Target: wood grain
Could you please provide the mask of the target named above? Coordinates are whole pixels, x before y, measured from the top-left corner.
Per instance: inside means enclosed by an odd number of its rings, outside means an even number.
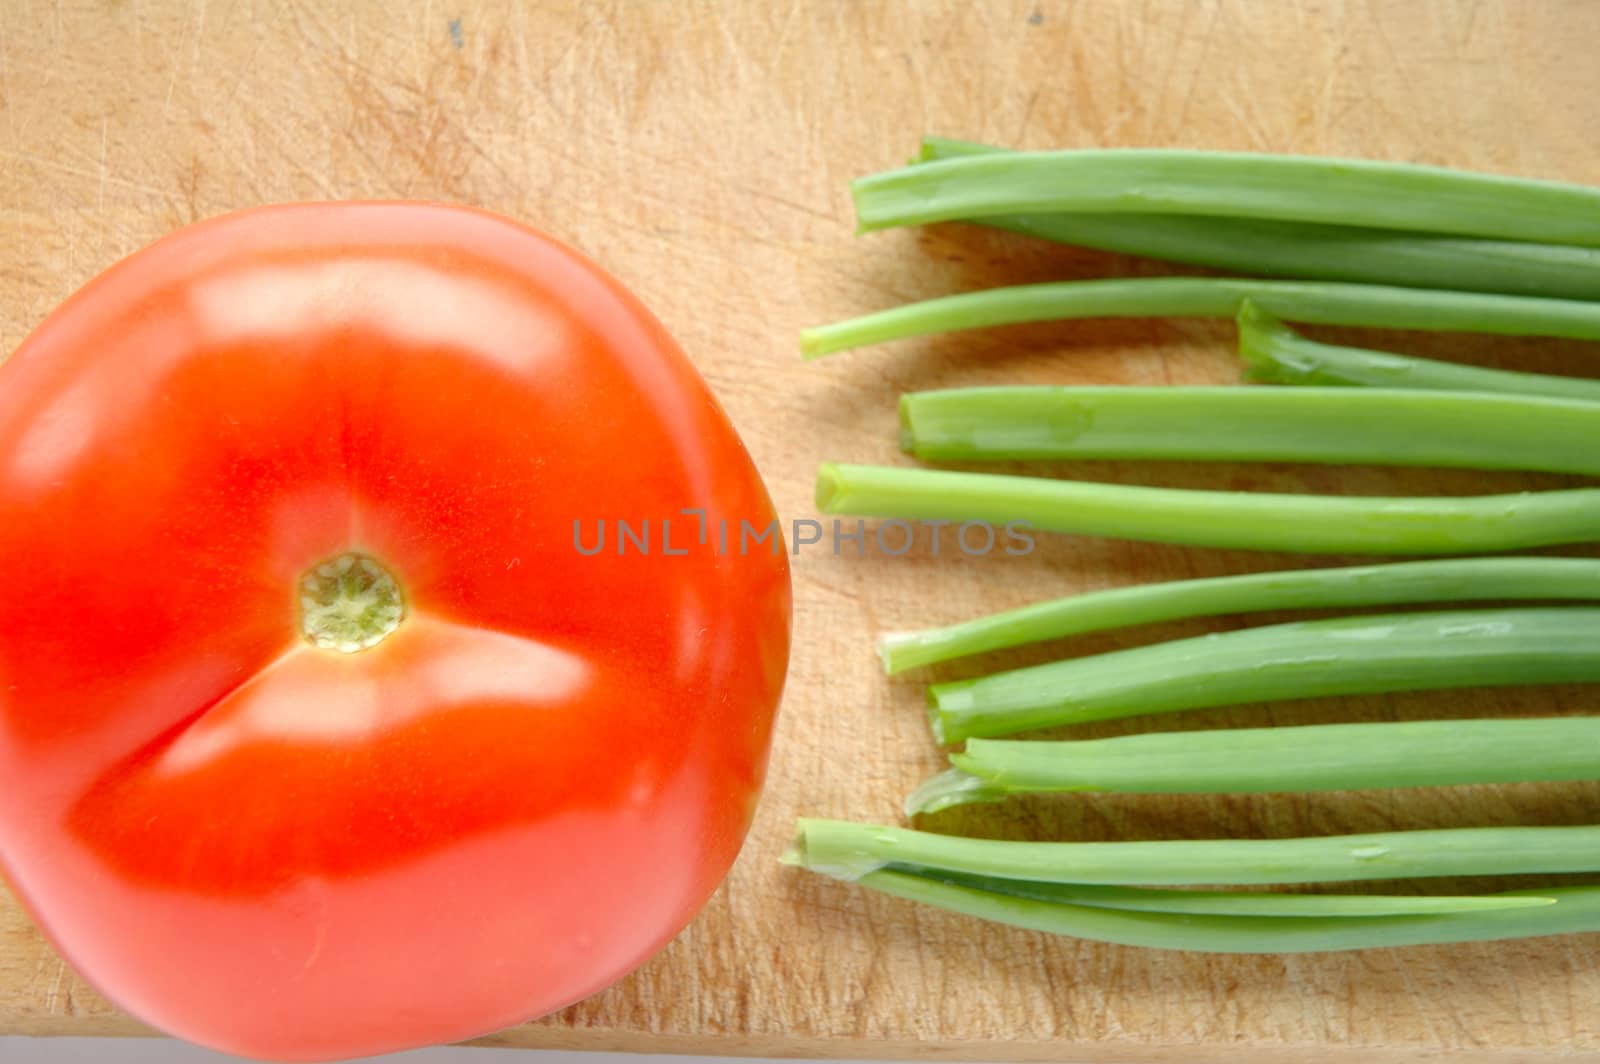
[[[1158,267],[954,227],[852,239],[847,179],[903,160],[923,130],[1017,145],[1163,145],[1361,155],[1600,183],[1600,4],[1583,0],[980,3],[707,3],[61,2],[10,0],[0,8],[0,350],[11,350],[54,304],[107,264],[182,223],[246,205],[294,199],[424,197],[476,203],[543,227],[591,253],[636,288],[690,351],[741,428],[786,517],[812,517],[811,478],[817,460],[896,461],[892,397],[908,387],[1022,381],[1197,383],[1233,380],[1230,329],[1209,322],[1079,323],[906,343],[807,366],[795,354],[799,327],[908,299],[1007,281],[1160,271]],[[555,1017],[488,1038],[487,1044],[735,1053],[1141,1061],[1600,1060],[1600,937],[1289,958],[1213,958],[1108,947],[979,925],[798,874],[774,863],[798,814],[895,820],[902,794],[941,760],[924,730],[916,678],[885,682],[869,646],[876,631],[958,618],[1056,592],[1291,565],[1292,559],[1059,538],[1024,559],[802,553],[795,561],[798,647],[766,797],[745,852],[723,890],[672,947],[618,986]],[[1561,786],[1290,798],[1116,798],[1024,803],[941,825],[1008,837],[1139,838],[1310,833],[1453,824],[1572,823],[1600,819],[1600,787]],[[141,1031],[65,968],[13,903],[0,902],[0,1034],[121,1034]],[[1122,482],[1351,492],[1466,492],[1561,479],[1370,470],[1079,463],[1067,471]],[[1248,707],[1132,727],[1587,710],[1592,691],[1541,689]],[[1404,349],[1524,367],[1583,371],[1590,351],[1571,345],[1391,336]],[[1223,626],[1197,623],[1086,639],[1050,652],[1078,653]]]

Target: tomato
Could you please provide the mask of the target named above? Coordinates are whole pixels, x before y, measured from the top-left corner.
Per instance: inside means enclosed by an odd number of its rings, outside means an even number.
[[[717,887],[740,848],[761,784],[788,653],[791,590],[780,540],[728,544],[692,535],[698,522],[766,529],[775,517],[757,470],[703,381],[658,322],[612,278],[565,246],[501,218],[460,208],[417,204],[325,204],[262,208],[191,226],[120,263],[65,302],[0,369],[0,862],[17,894],[65,957],[109,998],[162,1030],[230,1052],[277,1059],[330,1059],[469,1037],[561,1008],[615,981],[673,938]],[[657,528],[649,553],[627,538],[595,553],[574,549],[622,521]],[[671,517],[676,540],[665,554],[658,530]]]

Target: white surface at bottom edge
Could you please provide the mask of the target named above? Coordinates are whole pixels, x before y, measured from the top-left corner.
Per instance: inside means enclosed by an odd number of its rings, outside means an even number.
[[[238,1064],[239,1058],[161,1038],[33,1038],[0,1035],[0,1061],[4,1064]],[[569,1064],[773,1064],[769,1061],[722,1057],[711,1058],[683,1056],[464,1047],[439,1047],[364,1058],[346,1064]],[[784,1064],[835,1064],[839,1062],[810,1062],[791,1059]]]

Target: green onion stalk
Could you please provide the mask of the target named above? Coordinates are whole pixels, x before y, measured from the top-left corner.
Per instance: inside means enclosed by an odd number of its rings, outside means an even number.
[[[991,922],[1045,933],[1135,947],[1231,954],[1291,954],[1501,940],[1600,931],[1600,887],[1571,887],[1491,895],[1505,901],[1532,899],[1548,903],[1532,907],[1452,914],[1345,917],[1204,914],[1121,910],[1051,899],[1048,889],[996,890],[992,880],[931,872],[887,870],[864,875],[856,883],[877,892]]]
[[[1329,224],[1232,217],[1173,214],[1055,212],[963,219],[984,226],[1014,231],[1050,241],[1232,271],[1247,275],[1358,282],[1370,284],[1476,291],[1582,300],[1600,300],[1600,250],[1564,245]],[[940,137],[924,137],[919,163],[997,152],[1004,150]]]
[[[1600,930],[1600,887],[1561,887],[1477,896],[1478,909],[1465,897],[1440,900],[1435,911],[1374,915],[1399,899],[1375,896],[1372,902],[1338,901],[1341,896],[1261,894],[1253,902],[1246,892],[1136,890],[1130,884],[1173,886],[1206,883],[1239,885],[1600,870],[1600,827],[1529,827],[1461,829],[1286,839],[1039,843],[968,839],[876,825],[806,818],[784,862],[888,894],[999,923],[1062,935],[1143,947],[1237,953],[1308,952],[1516,938]]]
[[[1600,404],[1575,399],[1397,389],[1200,387],[1094,387],[1014,386],[955,389],[904,394],[899,406],[903,450],[926,460],[1079,459],[1094,458],[1385,464],[1528,470],[1600,475],[1600,454],[1591,449],[1600,436]]]
[[[1528,684],[1600,682],[1600,607],[1556,607],[1461,610],[1347,617],[1263,626],[1109,652],[929,686],[930,719],[938,740],[948,743],[1070,724],[1229,705],[1327,696]]]
[[[1041,741],[970,739],[963,752],[951,755],[952,769],[930,778],[907,799],[907,815],[932,813],[963,804],[994,801],[1018,794],[1064,792],[1191,793],[1266,793],[1600,779],[1600,717],[1572,717],[1501,720],[1440,720],[1150,733],[1095,740]]]
[[[1069,319],[1169,317],[1235,318],[1246,300],[1280,318],[1301,323],[1600,340],[1600,302],[1319,281],[1302,281],[1166,277],[1055,282],[988,289],[917,302],[801,331],[801,349],[806,358],[815,358],[853,348],[905,338],[1004,325]]]
[[[951,220],[1047,213],[1164,214],[1252,218],[1463,235],[1600,248],[1600,189],[1580,185],[1393,162],[1301,156],[1162,149],[1092,149],[955,156],[859,178],[851,186],[861,232]]]
[[[1220,548],[1308,553],[1414,555],[1485,554],[1600,540],[1600,488],[1581,488],[1463,497],[1350,497],[1155,488],[996,474],[826,463],[818,469],[815,498],[821,513],[890,519],[1018,524],[1045,531]]]
[[[1284,609],[1355,607],[1416,603],[1527,599],[1600,600],[1600,560],[1546,556],[1431,560],[1274,572],[1145,584],[1067,596],[930,629],[886,634],[877,643],[886,672],[890,674],[984,652],[1087,633],[1172,620]]]
[[[965,838],[905,828],[823,819],[804,819],[785,861],[849,882],[881,870],[916,869],[1039,883],[1098,884],[1118,886],[1273,885],[1447,877],[1600,872],[1600,826],[1529,826],[1438,829],[1292,838],[1088,842],[1039,842]]]
[[[1270,384],[1419,389],[1465,392],[1486,392],[1571,400],[1600,401],[1600,381],[1561,376],[1481,368],[1309,340],[1247,299],[1237,315],[1240,354],[1247,379]]]

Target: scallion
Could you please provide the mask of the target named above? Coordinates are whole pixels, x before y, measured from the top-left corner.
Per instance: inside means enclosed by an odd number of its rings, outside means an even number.
[[[1217,953],[1272,954],[1301,953],[1497,940],[1600,931],[1600,887],[1569,887],[1494,895],[1502,898],[1531,896],[1555,900],[1554,905],[1486,912],[1411,916],[1381,916],[1340,918],[1212,915],[1127,911],[1053,901],[983,889],[984,879],[926,872],[878,871],[858,879],[859,885],[886,894],[992,922],[1047,933],[1135,947]]]
[[[1600,717],[1366,723],[1149,733],[1094,740],[1030,741],[971,739],[963,752],[951,755],[954,768],[929,779],[907,799],[907,815],[937,812],[957,805],[998,800],[1014,794],[1061,792],[1199,793],[1308,792],[1334,790],[1600,779]]]
[[[836,878],[854,880],[884,869],[919,869],[1047,883],[1159,886],[1316,883],[1458,876],[1600,872],[1600,826],[1534,826],[1443,829],[1293,838],[1086,842],[1034,842],[967,838],[881,825],[803,818],[787,861]]]
[[[1557,607],[1441,611],[1347,617],[1263,626],[1109,652],[929,686],[931,723],[939,740],[947,743],[1069,724],[1227,705],[1341,695],[1532,684],[1600,681],[1600,607]]]
[[[1165,277],[1057,282],[988,289],[917,302],[801,331],[802,353],[810,359],[861,346],[924,335],[1020,323],[1089,318],[1186,317],[1234,318],[1247,299],[1285,320],[1319,324],[1540,336],[1600,340],[1600,302],[1331,282]]]
[[[1371,284],[1477,291],[1571,299],[1600,299],[1600,250],[1565,245],[1466,237],[1328,224],[1173,214],[1094,214],[1057,212],[967,219],[976,224],[1013,231],[1051,241],[1195,265],[1220,268],[1247,275],[1347,281]],[[924,137],[920,162],[999,152],[1003,149],[938,137]]]
[[[1574,399],[1396,389],[1203,387],[1080,387],[1026,386],[951,389],[904,394],[899,401],[902,448],[926,460],[1078,459],[1091,458],[1382,464],[1525,470],[1600,475],[1600,452],[1590,450],[1600,437],[1600,404]]]
[[[912,668],[989,651],[1085,633],[1178,619],[1282,609],[1351,607],[1429,602],[1484,601],[1502,599],[1600,599],[1600,560],[1546,557],[1511,557],[1432,560],[1274,572],[1144,584],[1073,595],[987,615],[943,627],[883,635],[877,644],[887,673],[894,674]]]
[[[1600,247],[1600,189],[1580,185],[1383,161],[1167,149],[1092,149],[976,155],[923,163],[858,179],[851,184],[860,231],[952,220],[1051,212],[1169,214],[1257,218],[1453,234]]]
[[[1227,891],[1109,886],[1096,884],[1062,884],[942,874],[981,884],[984,889],[1017,897],[1127,911],[1239,916],[1349,918],[1391,915],[1459,913],[1536,908],[1556,904],[1549,896],[1492,894],[1470,895],[1283,893],[1259,891]]]
[[[1006,475],[827,463],[818,468],[815,502],[822,512],[904,520],[938,520],[1024,526],[1039,530],[1221,548],[1336,554],[1474,554],[1581,543],[1600,539],[1600,489],[1584,488],[1465,497],[1351,497],[1153,488]]]
[[[1309,340],[1247,299],[1237,315],[1240,354],[1249,379],[1266,383],[1319,386],[1348,386],[1486,392],[1592,401],[1600,400],[1600,381],[1569,377],[1482,368]]]

